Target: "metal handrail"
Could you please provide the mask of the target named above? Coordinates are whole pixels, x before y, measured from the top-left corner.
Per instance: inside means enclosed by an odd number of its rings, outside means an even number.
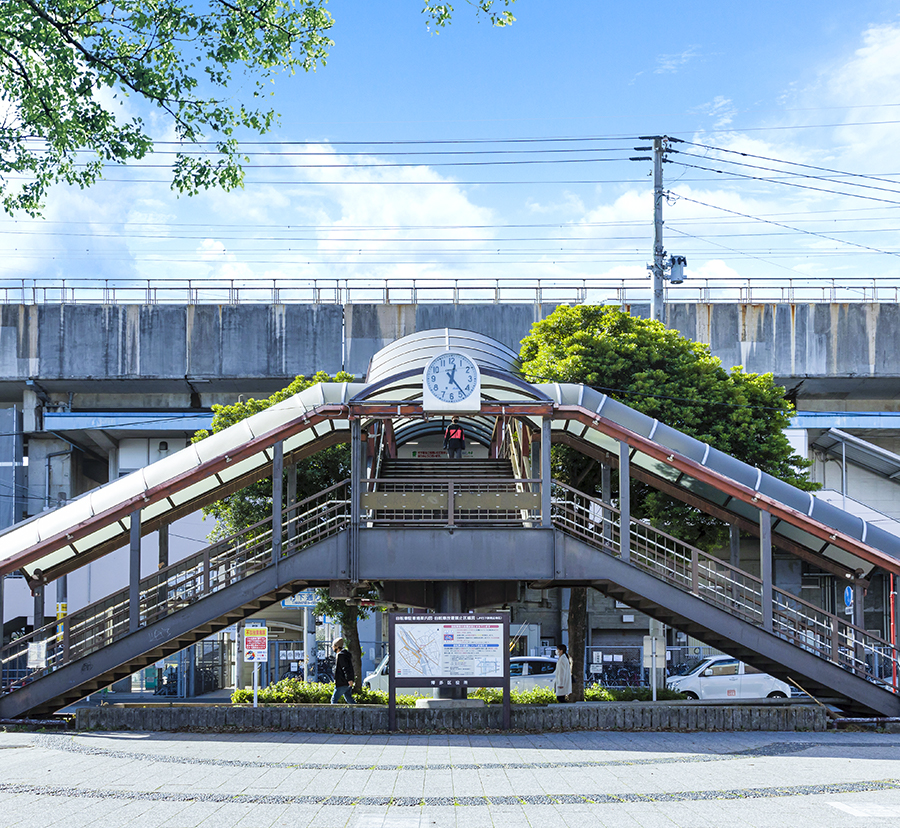
[[[513,506],[493,506],[486,502],[481,506],[459,506],[458,497],[467,495],[514,494],[532,494],[540,491],[541,479],[507,477],[460,479],[434,478],[409,478],[389,477],[368,479],[376,491],[367,500],[371,503],[378,495],[395,494],[424,495],[431,494],[438,495],[437,502],[423,505],[420,498],[410,497],[410,504],[402,506],[388,505],[363,506],[366,513],[363,518],[367,523],[381,525],[394,524],[401,525],[410,523],[448,525],[462,523],[467,526],[507,524],[514,525],[530,524],[541,519],[539,500],[530,508],[527,503]]]
[[[652,289],[648,278],[566,277],[524,279],[518,276],[487,280],[480,277],[446,278],[283,278],[237,279],[207,278],[100,279],[84,278],[0,278],[0,304],[262,304],[326,304],[523,303],[534,304],[557,303],[630,304],[650,301]],[[836,302],[893,303],[900,301],[900,286],[874,277],[786,277],[755,279],[693,277],[678,285],[666,284],[666,302],[759,304],[766,303],[832,303]]]
[[[748,622],[761,626],[764,616],[762,583],[761,579],[641,521],[630,519],[629,524],[631,564]],[[773,587],[772,624],[775,635],[893,692],[898,692],[889,680],[891,663],[898,663],[897,650],[888,642],[786,591]],[[621,558],[621,514],[614,506],[555,481],[552,517],[554,526],[612,556]]]
[[[272,564],[272,520],[264,520],[213,544],[185,559],[141,579],[139,591],[140,610],[139,627],[147,626]],[[0,651],[0,692],[4,693],[98,650],[129,634],[131,626],[130,592],[127,587],[12,642]],[[349,481],[345,480],[291,506],[284,511],[282,526],[282,558],[290,556],[349,525],[350,514],[348,490]],[[31,669],[27,667],[29,645],[46,652],[44,663]]]

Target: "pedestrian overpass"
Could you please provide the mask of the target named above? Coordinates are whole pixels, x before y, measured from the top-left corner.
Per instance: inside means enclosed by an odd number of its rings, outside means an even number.
[[[183,450],[0,534],[0,573],[21,571],[35,590],[119,548],[130,548],[129,586],[7,645],[0,654],[0,718],[47,715],[305,588],[323,586],[348,599],[373,586],[386,606],[412,606],[447,611],[492,608],[516,600],[520,586],[590,586],[774,675],[793,680],[816,696],[834,699],[848,715],[900,716],[896,679],[897,652],[888,641],[865,631],[861,610],[866,580],[875,568],[900,576],[900,538],[580,384],[529,384],[520,377],[515,354],[491,339],[462,330],[425,331],[397,341],[373,357],[365,382],[318,385]],[[397,461],[397,447],[442,430],[440,421],[423,409],[423,370],[432,357],[447,349],[467,354],[481,369],[480,405],[464,419],[469,437],[489,448],[490,462]],[[272,517],[141,579],[141,537],[267,476],[273,479]],[[630,515],[630,480],[639,480],[759,539],[758,568],[702,551]],[[773,547],[844,579],[857,596],[853,618],[838,617],[777,586],[773,575]],[[351,445],[351,477],[298,502],[291,465],[339,442]],[[606,470],[601,498],[555,482],[550,475],[551,444],[566,444],[619,473],[616,492]]]

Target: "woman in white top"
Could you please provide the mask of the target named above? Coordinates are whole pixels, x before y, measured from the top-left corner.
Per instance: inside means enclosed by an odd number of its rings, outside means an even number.
[[[572,691],[571,668],[571,663],[567,653],[567,647],[563,643],[556,646],[558,660],[554,674],[554,690],[558,702],[562,703],[567,701],[567,697]]]

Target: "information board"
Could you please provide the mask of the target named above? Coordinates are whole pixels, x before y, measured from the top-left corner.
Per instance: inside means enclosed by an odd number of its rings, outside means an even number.
[[[508,671],[508,616],[503,614],[481,615],[422,614],[412,615],[395,614],[391,618],[391,665],[393,682],[399,687],[419,687],[474,686],[503,687]]]
[[[267,627],[263,626],[248,626],[244,628],[244,662],[268,662],[268,638]]]

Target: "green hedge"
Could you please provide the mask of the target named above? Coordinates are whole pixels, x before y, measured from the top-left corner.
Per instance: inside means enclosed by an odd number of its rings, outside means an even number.
[[[286,678],[258,691],[258,702],[266,704],[329,704],[335,685],[301,681],[293,678]],[[615,690],[595,686],[585,688],[585,701],[650,701],[652,696],[651,688],[627,688]],[[511,703],[542,705],[556,703],[556,697],[551,688],[538,687],[528,691],[511,690]],[[371,705],[388,705],[388,693],[361,688],[354,690],[353,695],[357,703]],[[469,694],[490,704],[502,704],[502,690],[495,688],[480,688]],[[252,690],[238,689],[232,694],[231,703],[250,703],[253,699]],[[684,699],[684,695],[665,689],[658,689],[657,700],[675,700]],[[397,694],[396,701],[398,706],[414,706],[417,698],[422,696]]]

